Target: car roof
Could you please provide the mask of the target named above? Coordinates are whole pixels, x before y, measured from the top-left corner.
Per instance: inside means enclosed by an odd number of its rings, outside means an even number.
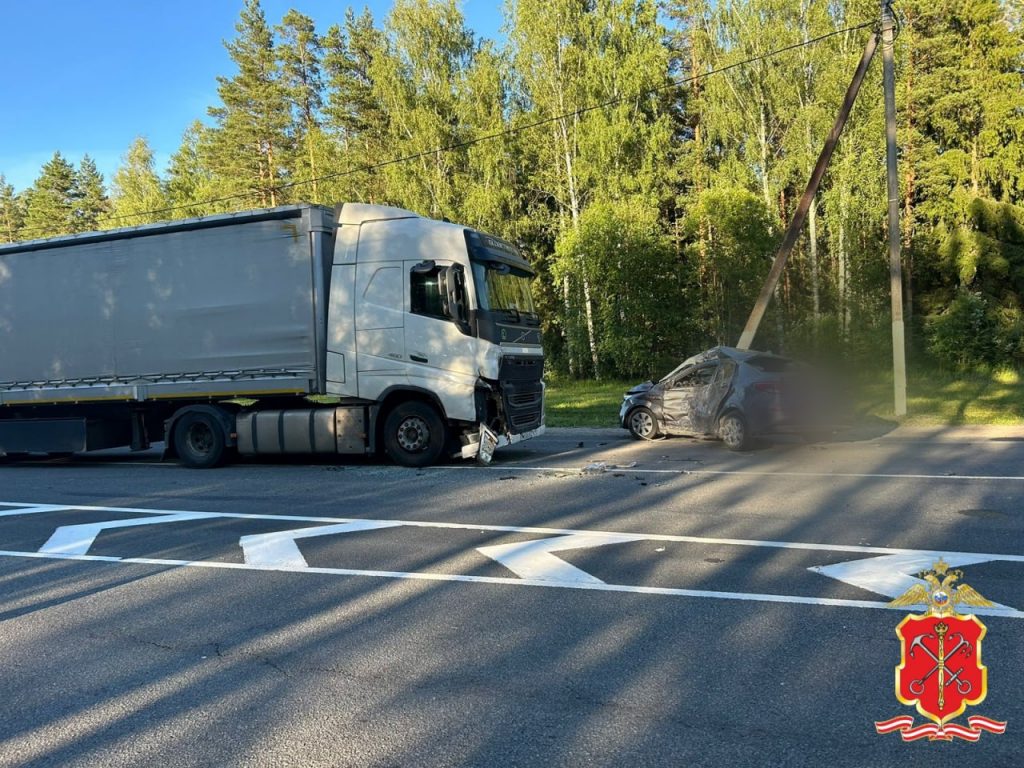
[[[664,381],[688,367],[698,365],[716,359],[726,358],[742,363],[757,358],[767,358],[788,362],[788,358],[769,352],[754,350],[742,350],[737,348],[720,345],[694,355],[686,359],[670,372],[659,380]]]

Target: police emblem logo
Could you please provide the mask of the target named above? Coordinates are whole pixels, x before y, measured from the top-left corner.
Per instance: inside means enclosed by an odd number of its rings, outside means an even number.
[[[926,614],[906,616],[895,629],[901,645],[901,661],[895,670],[895,690],[897,699],[933,722],[915,726],[912,716],[906,715],[875,723],[878,734],[900,732],[904,742],[927,738],[933,741],[951,741],[955,738],[978,741],[983,733],[1003,734],[1007,723],[976,715],[968,717],[966,726],[951,722],[969,707],[981,703],[987,695],[988,671],[981,661],[982,641],[988,629],[975,615],[963,615],[957,612],[958,605],[985,607],[994,605],[967,584],[961,583],[962,571],[952,570],[941,558],[929,571],[920,575],[923,581],[892,601],[893,606],[925,605]]]

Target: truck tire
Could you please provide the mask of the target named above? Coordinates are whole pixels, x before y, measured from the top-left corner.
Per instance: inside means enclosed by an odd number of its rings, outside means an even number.
[[[174,428],[174,442],[179,457],[184,465],[189,468],[204,469],[216,467],[223,461],[226,451],[226,440],[223,428],[216,417],[210,414],[198,411],[184,413],[178,420]]]
[[[383,442],[386,454],[397,464],[409,467],[423,467],[435,463],[442,454],[446,439],[446,430],[441,418],[435,408],[422,402],[411,401],[397,405],[388,415],[385,421]]]

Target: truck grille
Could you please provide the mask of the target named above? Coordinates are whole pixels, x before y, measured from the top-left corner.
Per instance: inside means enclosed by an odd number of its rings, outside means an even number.
[[[539,427],[543,420],[543,385],[541,381],[543,370],[543,358],[538,356],[507,356],[503,358],[500,373],[500,381],[507,429],[514,434],[525,432]]]
[[[505,410],[510,431],[514,433],[519,433],[537,428],[541,425],[543,413],[543,388],[539,381],[534,383],[511,383],[504,385],[505,399]]]

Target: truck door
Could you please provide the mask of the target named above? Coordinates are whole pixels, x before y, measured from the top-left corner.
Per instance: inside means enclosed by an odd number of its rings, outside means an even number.
[[[403,276],[401,262],[371,262],[357,264],[355,285],[356,305],[355,313],[356,343],[358,358],[359,396],[372,398],[391,385],[404,382],[405,373],[404,306]]]
[[[407,358],[411,364],[409,370],[410,378],[430,379],[436,377],[439,371],[476,377],[476,340],[463,329],[447,309],[444,272],[453,265],[451,261],[436,260],[428,262],[405,261],[405,281],[409,312],[405,321],[405,343]]]

